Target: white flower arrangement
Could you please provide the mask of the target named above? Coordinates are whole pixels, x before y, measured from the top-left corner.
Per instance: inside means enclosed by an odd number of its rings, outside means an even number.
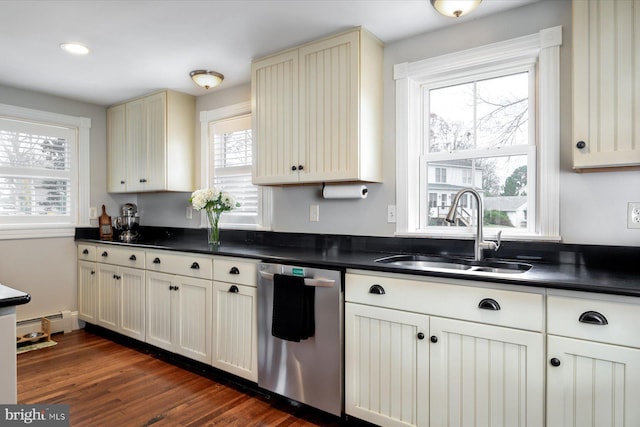
[[[231,194],[223,191],[219,191],[215,188],[207,188],[205,189],[200,189],[193,192],[189,200],[195,210],[203,210],[212,211],[216,213],[220,213],[231,210],[240,205]]]
[[[229,211],[240,205],[231,194],[223,191],[219,191],[214,188],[207,188],[194,191],[189,200],[193,208],[198,211],[205,210],[209,223],[208,242],[214,245],[220,245],[220,233],[218,223],[222,212]]]

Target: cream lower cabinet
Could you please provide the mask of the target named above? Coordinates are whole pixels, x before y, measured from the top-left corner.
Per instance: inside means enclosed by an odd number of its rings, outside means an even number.
[[[94,324],[96,323],[98,296],[97,279],[96,246],[90,245],[80,244],[77,249],[78,253],[78,319]]]
[[[544,306],[542,291],[520,292],[445,279],[441,282],[412,280],[400,275],[363,275],[346,273],[345,354],[346,413],[369,422],[387,426],[463,426],[474,425],[497,426],[539,426],[544,424]]]
[[[140,250],[97,246],[96,276],[97,286],[97,308],[95,320],[96,324],[135,339],[143,340],[145,335],[145,269],[133,267],[144,267],[144,251]]]
[[[212,365],[215,367],[257,383],[257,290],[256,286],[257,276],[256,262],[227,258],[216,258],[214,262]]]
[[[640,395],[640,337],[635,326],[640,323],[640,298],[610,296],[581,293],[567,293],[550,290],[548,298],[547,387],[547,427],[607,427],[640,425],[640,406],[638,402]]]
[[[410,426],[429,425],[429,316],[361,304],[345,303],[345,406],[347,414],[375,424],[387,426]]]
[[[95,262],[79,261],[78,264],[78,318],[90,323],[96,323],[97,303],[97,278],[96,274],[97,266]]]
[[[147,327],[146,342],[166,350],[177,353],[204,363],[211,363],[211,300],[212,284],[210,280],[200,279],[163,273],[147,272]]]
[[[544,388],[544,352],[543,335],[539,333],[436,317],[432,317],[430,325],[431,342],[430,361],[430,426],[542,426],[544,422],[543,392]]]
[[[177,353],[198,361],[211,364],[212,283],[212,257],[192,254],[184,254],[162,251],[146,251],[147,277],[147,328],[145,341],[160,348]]]

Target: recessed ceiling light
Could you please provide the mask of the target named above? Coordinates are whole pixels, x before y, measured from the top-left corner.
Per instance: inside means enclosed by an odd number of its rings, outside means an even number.
[[[59,45],[61,49],[68,53],[76,55],[85,55],[89,53],[90,53],[90,49],[85,46],[81,44],[75,43],[63,43]]]

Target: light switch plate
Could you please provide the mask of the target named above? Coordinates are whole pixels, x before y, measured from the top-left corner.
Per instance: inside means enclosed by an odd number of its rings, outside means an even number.
[[[387,218],[387,222],[390,223],[396,223],[396,206],[394,205],[388,205]]]
[[[97,219],[97,208],[95,207],[90,207],[89,210],[89,219],[93,220],[96,219]]]
[[[311,206],[310,204],[309,218],[310,222],[319,222],[319,205],[313,204]]]

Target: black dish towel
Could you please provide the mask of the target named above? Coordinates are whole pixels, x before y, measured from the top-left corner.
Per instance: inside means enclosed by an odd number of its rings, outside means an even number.
[[[274,274],[274,279],[272,332],[272,336],[285,340],[297,342],[314,336],[315,332],[315,287],[305,286],[303,277],[299,277],[279,274]]]

